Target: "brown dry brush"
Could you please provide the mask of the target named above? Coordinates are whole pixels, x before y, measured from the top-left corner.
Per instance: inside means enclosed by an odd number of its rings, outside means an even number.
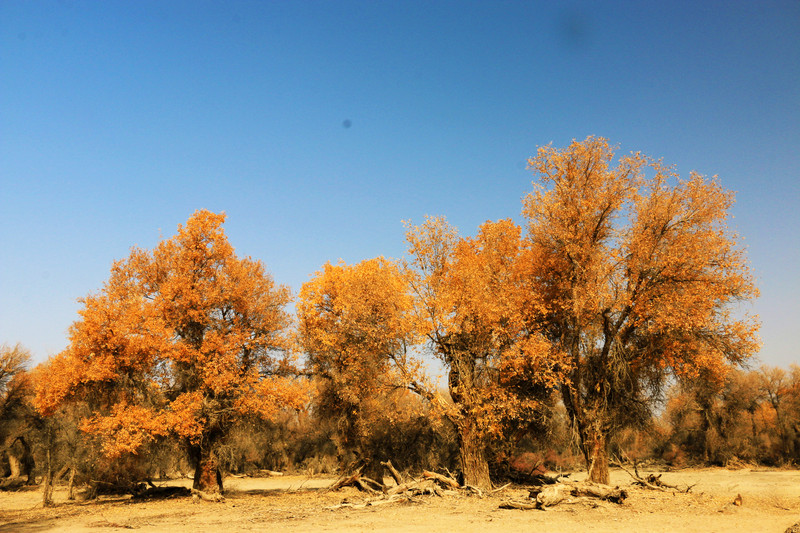
[[[461,493],[483,496],[485,492],[476,487],[460,484],[452,475],[423,470],[419,477],[404,475],[395,468],[391,461],[387,460],[380,463],[392,479],[392,483],[385,483],[383,479],[379,481],[369,478],[362,474],[362,467],[357,468],[354,472],[340,477],[328,490],[333,491],[339,490],[345,487],[353,487],[367,494],[367,498],[361,503],[354,503],[346,500],[330,509],[336,509],[344,507],[353,508],[361,508],[373,505],[379,505],[401,501],[408,501],[415,497],[426,495],[441,497]]]

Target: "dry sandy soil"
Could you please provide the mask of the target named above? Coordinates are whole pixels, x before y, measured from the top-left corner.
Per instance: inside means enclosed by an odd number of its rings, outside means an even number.
[[[353,503],[362,502],[362,495],[352,489],[330,492],[324,490],[333,480],[329,478],[294,476],[267,478],[227,478],[225,502],[194,502],[190,497],[143,502],[120,498],[104,498],[89,502],[66,501],[66,489],[60,488],[55,491],[55,507],[44,509],[41,505],[41,493],[37,490],[0,492],[0,531],[28,533],[50,531],[99,532],[124,530],[184,532],[283,531],[375,531],[430,532],[546,531],[550,533],[585,531],[590,532],[782,532],[800,520],[800,471],[764,470],[689,469],[664,474],[661,480],[673,484],[696,484],[688,494],[673,494],[632,487],[630,477],[624,471],[612,471],[612,482],[628,490],[629,498],[621,505],[604,502],[560,505],[548,510],[507,510],[498,508],[503,500],[524,498],[528,493],[526,487],[510,487],[492,496],[423,496],[413,500],[359,509],[334,507],[346,500]],[[742,506],[732,505],[738,493],[742,496]],[[171,485],[188,485],[189,480],[174,480]]]

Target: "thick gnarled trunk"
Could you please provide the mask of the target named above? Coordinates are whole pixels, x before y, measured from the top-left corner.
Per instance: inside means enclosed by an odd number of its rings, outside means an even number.
[[[603,429],[601,409],[595,408],[587,409],[583,398],[572,387],[564,385],[562,389],[562,397],[573,426],[577,431],[580,441],[580,448],[584,456],[589,480],[596,483],[609,484],[609,477],[608,435]]]
[[[221,473],[216,455],[209,447],[201,446],[194,446],[190,448],[190,454],[195,466],[193,485],[193,489],[209,493],[221,493],[223,490],[223,485]]]
[[[582,435],[582,447],[587,467],[589,481],[609,485],[609,467],[608,444],[607,437],[601,431],[594,428],[590,428]]]
[[[490,490],[492,486],[491,483],[488,462],[486,456],[486,448],[483,440],[474,427],[474,422],[470,420],[466,420],[457,426],[459,441],[460,463],[461,469],[464,476],[464,485],[469,485],[484,490]]]
[[[15,478],[22,477],[26,477],[26,485],[31,485],[35,484],[34,472],[35,466],[34,458],[29,444],[23,436],[19,436],[13,442],[8,451],[8,462],[11,474],[10,475]]]

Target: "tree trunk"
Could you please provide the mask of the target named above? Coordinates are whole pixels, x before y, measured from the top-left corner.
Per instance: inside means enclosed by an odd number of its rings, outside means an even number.
[[[48,441],[48,447],[46,453],[46,469],[45,478],[43,484],[43,493],[42,500],[44,508],[52,506],[53,502],[52,493],[53,495],[53,471],[51,457],[50,443]]]
[[[26,477],[26,485],[35,485],[35,477],[34,473],[35,467],[35,460],[30,446],[23,437],[19,437],[18,439],[22,446],[23,450],[21,459],[22,475]]]
[[[193,485],[193,489],[208,493],[221,493],[223,490],[222,478],[217,459],[216,454],[206,446],[195,446],[190,449],[190,454],[194,462],[195,466]]]
[[[489,473],[489,469],[484,442],[476,432],[471,420],[458,426],[460,459],[461,468],[464,476],[463,484],[475,487],[484,490],[491,490],[492,486]]]
[[[10,472],[10,478],[19,478],[21,475],[21,471],[20,466],[21,462],[14,454],[8,453],[8,461]]]
[[[75,500],[74,485],[75,471],[75,467],[73,463],[70,468],[70,473],[68,489],[68,500]]]
[[[561,390],[564,403],[574,428],[577,429],[580,440],[580,448],[584,456],[590,481],[603,484],[609,484],[608,435],[602,431],[601,418],[603,411],[597,408],[587,410],[585,406],[586,402],[574,388],[578,380],[574,378],[572,386],[562,386]]]
[[[609,485],[609,467],[608,446],[607,437],[599,429],[591,428],[586,431],[582,437],[582,445],[587,467],[589,481],[606,485]]]
[[[12,477],[26,477],[26,485],[31,485],[35,484],[34,471],[35,467],[35,463],[30,446],[23,436],[18,436],[13,442],[10,450],[8,454],[8,459]]]

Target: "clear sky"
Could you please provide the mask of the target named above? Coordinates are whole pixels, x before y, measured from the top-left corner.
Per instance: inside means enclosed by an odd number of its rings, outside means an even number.
[[[404,251],[402,220],[421,221],[426,214],[442,214],[469,236],[485,220],[512,217],[520,222],[521,198],[533,187],[524,161],[542,144],[564,145],[592,134],[606,137],[623,152],[640,151],[675,165],[680,173],[718,174],[724,186],[738,192],[732,224],[743,237],[763,295],[752,309],[762,317],[763,363],[785,366],[800,359],[796,341],[800,318],[800,11],[799,1],[539,2],[349,1],[35,1],[1,0],[0,5],[0,342],[25,344],[38,362],[66,347],[66,328],[77,318],[77,298],[100,289],[114,260],[126,257],[132,245],[151,248],[199,208],[227,212],[226,231],[238,254],[263,260],[277,281],[296,289],[327,260],[352,262],[379,255],[401,257]]]

